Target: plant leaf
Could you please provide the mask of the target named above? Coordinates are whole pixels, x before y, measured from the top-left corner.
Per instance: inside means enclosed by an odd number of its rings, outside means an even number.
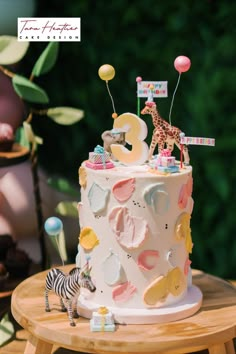
[[[12,80],[13,85],[14,89],[19,96],[23,99],[30,102],[39,103],[48,103],[49,99],[46,92],[40,87],[26,78],[22,76],[15,74]]]
[[[9,321],[9,317],[8,314],[5,314],[3,318],[1,319],[0,326],[0,347],[6,343],[7,341],[13,337],[15,331],[12,322]]]
[[[0,36],[0,64],[3,65],[8,65],[13,64],[18,62],[23,58],[27,51],[29,46],[29,42],[19,42],[15,36]]]
[[[75,202],[69,201],[61,201],[56,207],[56,212],[62,216],[68,216],[77,218],[78,217],[78,213],[77,206],[78,203],[74,201]]]
[[[54,65],[57,59],[58,55],[59,46],[58,42],[50,42],[45,49],[41,54],[35,64],[32,70],[32,74],[37,77],[50,71],[51,69]]]
[[[56,107],[54,108],[49,108],[47,111],[47,116],[49,117],[55,122],[62,125],[70,125],[75,123],[79,121],[83,118],[84,114],[84,112],[82,110],[70,107]]]
[[[77,190],[71,186],[71,183],[67,180],[63,178],[49,178],[48,181],[47,181],[50,186],[58,191],[69,195],[73,197],[77,196]]]
[[[17,141],[20,145],[25,147],[29,149],[30,147],[30,145],[25,133],[25,130],[22,126],[20,127],[16,130],[15,137],[16,143]]]
[[[36,151],[39,144],[42,145],[43,143],[43,139],[40,137],[34,134],[31,124],[27,123],[29,122],[24,122],[23,125],[24,130],[25,138],[28,142],[30,147],[31,144],[31,149],[32,151]]]

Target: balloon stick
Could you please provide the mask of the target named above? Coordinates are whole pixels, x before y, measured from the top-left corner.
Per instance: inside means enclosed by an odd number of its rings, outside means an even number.
[[[140,99],[141,98],[137,97],[137,115],[140,116]]]
[[[113,110],[114,112],[112,116],[117,113],[116,112],[114,101],[111,93],[109,87],[108,81],[106,81],[106,85],[108,92],[109,95],[112,103]]]
[[[171,120],[171,116],[173,105],[176,92],[178,88],[179,82],[180,82],[181,72],[179,72],[178,80],[173,94],[170,108],[169,115],[169,121],[170,125],[172,125]]]

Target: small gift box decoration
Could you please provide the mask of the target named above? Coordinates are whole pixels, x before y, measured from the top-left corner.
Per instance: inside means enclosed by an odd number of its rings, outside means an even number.
[[[106,151],[105,151],[103,147],[99,145],[97,145],[94,150],[94,152],[89,152],[89,161],[96,164],[100,163],[104,163],[109,161],[110,159],[110,154]]]
[[[158,156],[157,161],[157,165],[160,166],[167,167],[174,166],[175,164],[175,157],[168,157]]]
[[[113,331],[115,330],[115,326],[114,322],[113,315],[106,307],[103,306],[99,308],[97,312],[93,312],[92,317],[92,318],[90,321],[90,327],[91,331],[95,332],[96,331]]]
[[[97,145],[94,150],[94,152],[90,152],[89,155],[89,160],[85,161],[86,166],[92,169],[98,170],[101,169],[107,169],[112,168],[115,166],[114,165],[110,159],[110,154],[106,151],[105,151],[103,147],[99,145]]]
[[[171,151],[169,149],[165,149],[161,151],[161,152],[157,157],[157,166],[168,167],[175,166],[175,157],[171,156]]]
[[[177,166],[176,165],[175,157],[171,156],[171,151],[168,149],[163,149],[159,155],[157,156],[156,163],[156,169],[164,173],[172,173],[177,172],[179,171],[179,167]]]

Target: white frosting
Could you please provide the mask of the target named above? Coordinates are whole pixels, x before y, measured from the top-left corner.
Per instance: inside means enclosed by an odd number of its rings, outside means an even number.
[[[86,262],[86,257],[89,252],[92,278],[96,285],[96,291],[87,298],[82,294],[80,306],[93,310],[101,306],[105,306],[118,312],[122,309],[128,314],[136,311],[148,311],[167,306],[182,303],[186,295],[191,276],[188,271],[189,265],[189,253],[192,247],[189,221],[193,206],[193,202],[191,196],[192,170],[191,166],[184,167],[180,172],[165,175],[150,169],[149,165],[135,166],[125,166],[117,164],[115,168],[99,170],[89,169],[83,164],[79,171],[86,176],[86,181],[81,188],[81,202],[79,206],[79,212],[81,216],[81,229],[90,227],[97,236],[99,243],[93,249],[87,250],[81,246],[77,262],[83,266]],[[91,192],[96,184],[96,194]],[[159,282],[160,277],[164,277],[164,282]],[[162,291],[165,296],[160,300]]]

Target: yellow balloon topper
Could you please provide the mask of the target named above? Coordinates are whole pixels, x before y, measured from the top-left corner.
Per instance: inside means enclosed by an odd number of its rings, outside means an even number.
[[[115,75],[115,71],[114,67],[108,64],[105,64],[101,66],[98,71],[98,74],[101,79],[105,81],[108,81],[113,79]]]

